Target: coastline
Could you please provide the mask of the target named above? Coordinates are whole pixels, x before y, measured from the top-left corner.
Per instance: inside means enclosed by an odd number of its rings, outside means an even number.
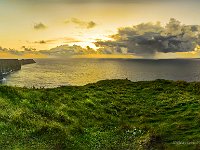
[[[24,65],[36,63],[33,59],[20,59],[22,60],[16,59],[0,59],[0,82],[8,75],[13,72],[20,70],[21,70],[22,65]]]

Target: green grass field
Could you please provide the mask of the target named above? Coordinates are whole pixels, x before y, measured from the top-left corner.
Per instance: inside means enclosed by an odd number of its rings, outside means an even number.
[[[50,89],[20,88],[16,87],[0,86],[0,149],[5,150],[33,150],[37,149],[58,150],[67,149],[78,150],[133,150],[143,149],[152,150],[156,149],[181,150],[200,149],[200,82],[189,83],[181,81],[176,82],[163,80],[136,82],[132,82],[128,80],[106,80],[83,86],[69,86]]]

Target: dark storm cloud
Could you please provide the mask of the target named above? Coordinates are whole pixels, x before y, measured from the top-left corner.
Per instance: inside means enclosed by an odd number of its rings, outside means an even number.
[[[71,18],[71,20],[66,20],[65,23],[67,24],[71,22],[78,25],[78,26],[89,29],[94,28],[97,24],[93,21],[89,21],[89,22],[81,20],[77,18]]]
[[[170,52],[186,52],[193,51],[198,44],[200,44],[200,26],[196,25],[185,25],[181,24],[177,19],[171,18],[169,22],[170,23],[167,23],[165,27],[162,27],[159,22],[155,24],[149,23],[144,23],[131,27],[121,28],[118,30],[118,34],[112,35],[113,40],[111,41],[99,41],[95,42],[96,46],[101,47],[102,54],[103,53],[125,53],[132,53],[138,55],[144,56],[149,55],[153,55],[157,52],[169,53]]]
[[[40,30],[45,29],[48,27],[44,24],[42,23],[38,23],[34,25],[34,29],[36,30]]]

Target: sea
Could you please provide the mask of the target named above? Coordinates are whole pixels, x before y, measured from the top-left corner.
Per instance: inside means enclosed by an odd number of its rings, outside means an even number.
[[[11,73],[10,75],[6,77],[2,84],[14,86],[25,87],[48,88],[63,86],[74,85],[81,86],[90,83],[96,82],[100,80],[111,79],[128,79],[132,81],[148,81],[157,79],[176,80],[182,80],[190,82],[195,81],[200,81],[200,59],[98,59],[76,58],[71,59],[69,58],[51,58],[47,59],[35,59],[36,63],[22,66],[22,69],[16,72]]]

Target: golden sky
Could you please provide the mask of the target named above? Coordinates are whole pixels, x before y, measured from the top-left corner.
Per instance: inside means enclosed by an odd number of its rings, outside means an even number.
[[[85,46],[95,47],[93,43],[97,39],[102,39],[104,40],[109,39],[109,35],[116,33],[119,27],[135,25],[144,22],[153,22],[160,21],[165,24],[171,17],[175,18],[186,24],[200,24],[200,11],[199,7],[200,2],[196,0],[129,0],[120,1],[116,0],[106,0],[108,1],[100,0],[45,0],[0,0],[0,46],[7,48],[22,49],[22,46],[30,47],[39,50],[46,50],[61,45],[67,44],[71,45],[75,44]]]
[[[162,26],[169,22],[170,18],[175,18],[183,24],[190,25],[200,25],[200,9],[198,8],[200,5],[200,1],[196,0],[120,0],[46,0],[0,0],[0,46],[4,48],[11,48],[21,50],[27,48],[39,50],[47,50],[62,45],[79,45],[83,47],[89,46],[92,48],[96,49],[95,43],[97,39],[104,40],[111,40],[110,35],[114,35],[118,32],[118,28],[123,27],[130,27],[142,23],[151,22],[155,23],[160,20]],[[192,56],[197,57],[192,53],[181,53],[182,57]],[[157,53],[156,56],[164,57],[167,55]],[[167,53],[169,57],[179,54]]]

